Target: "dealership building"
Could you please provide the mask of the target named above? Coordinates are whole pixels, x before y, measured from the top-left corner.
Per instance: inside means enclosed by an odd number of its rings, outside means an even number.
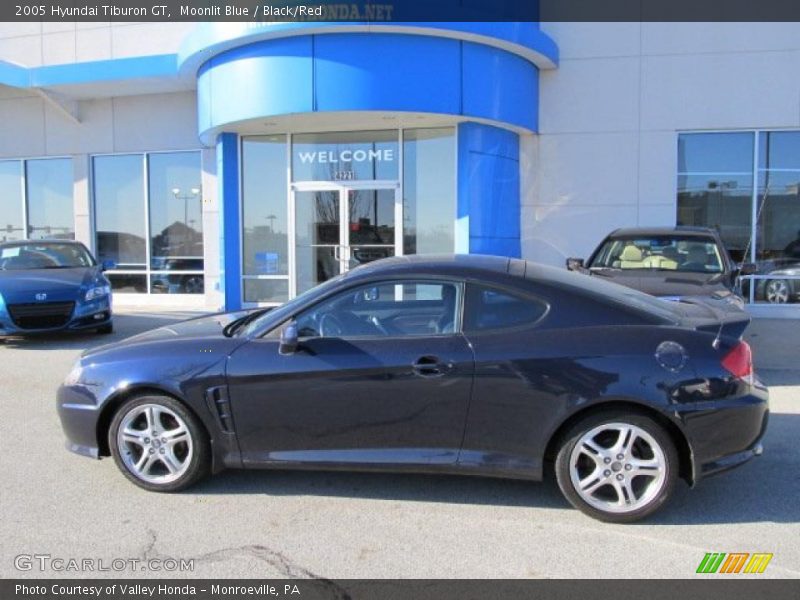
[[[800,23],[81,23],[0,23],[0,240],[71,238],[83,241],[99,258],[116,263],[109,272],[117,305],[179,306],[212,309],[277,304],[359,264],[391,255],[451,252],[501,254],[562,266],[567,257],[586,257],[612,229],[628,226],[702,225],[718,228],[735,260],[759,263],[758,282],[780,278],[791,292],[800,286],[787,267],[800,262],[800,80]],[[800,305],[758,292],[765,286],[747,285],[751,311],[772,316],[800,316]]]

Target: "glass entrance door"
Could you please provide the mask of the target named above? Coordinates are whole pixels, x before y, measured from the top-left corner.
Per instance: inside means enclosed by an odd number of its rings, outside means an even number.
[[[359,265],[383,258],[402,254],[402,236],[397,230],[397,225],[402,223],[402,205],[397,184],[378,185],[372,183],[359,185],[317,184],[306,187],[297,185],[292,189],[295,231],[293,295],[301,293],[335,276]]]

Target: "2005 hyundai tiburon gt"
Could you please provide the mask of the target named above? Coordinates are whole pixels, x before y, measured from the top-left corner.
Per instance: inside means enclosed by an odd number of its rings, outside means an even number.
[[[740,338],[750,319],[741,311],[719,313],[702,303],[668,303],[628,288],[520,260],[485,256],[393,257],[354,269],[275,309],[215,315],[157,329],[83,355],[58,393],[58,407],[70,450],[93,457],[112,455],[128,480],[153,491],[178,491],[221,468],[340,468],[472,474],[538,480],[550,463],[565,497],[580,510],[602,520],[624,522],[642,518],[664,505],[679,477],[692,484],[709,475],[740,464],[760,453],[767,420],[767,391],[753,373],[750,349]]]

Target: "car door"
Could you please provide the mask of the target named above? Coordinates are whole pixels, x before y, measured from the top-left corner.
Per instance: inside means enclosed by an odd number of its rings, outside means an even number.
[[[260,339],[251,340],[230,356],[228,368],[229,393],[244,464],[251,466],[262,462],[397,464],[454,464],[462,441],[471,390],[474,367],[473,354],[460,329],[463,283],[451,281],[429,281],[395,280],[358,285],[324,300],[292,317],[299,331],[298,351],[284,356],[279,353],[279,328]]]

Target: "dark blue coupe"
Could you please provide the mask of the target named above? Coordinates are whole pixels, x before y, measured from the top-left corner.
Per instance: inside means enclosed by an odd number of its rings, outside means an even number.
[[[743,311],[719,311],[701,303],[668,303],[622,286],[517,259],[483,256],[407,257],[381,259],[338,276],[276,309],[212,315],[157,329],[89,352],[77,362],[58,393],[58,408],[70,450],[93,457],[112,456],[127,479],[152,491],[177,491],[222,468],[307,468],[386,470],[467,474],[539,480],[551,467],[566,498],[582,511],[602,520],[621,522],[638,520],[664,505],[679,477],[691,484],[759,455],[767,420],[767,390],[754,375],[749,345],[740,338],[750,319]]]
[[[56,241],[21,241],[0,244],[0,336],[17,335],[64,330],[95,330],[101,333],[111,333],[113,329],[110,283],[103,273],[104,267],[99,265],[84,245],[78,242],[60,240]]]

